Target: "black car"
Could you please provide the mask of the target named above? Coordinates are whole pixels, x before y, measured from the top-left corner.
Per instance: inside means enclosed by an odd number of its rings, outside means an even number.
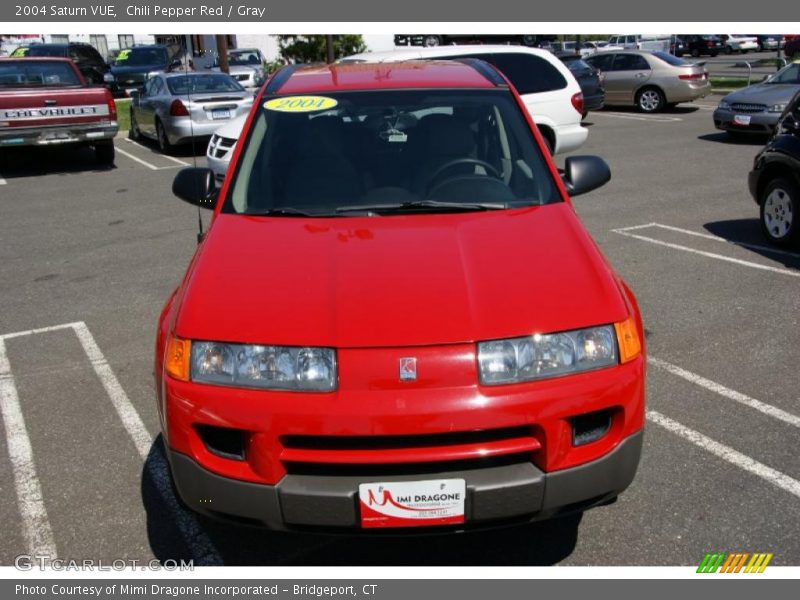
[[[438,34],[400,34],[394,36],[394,46],[419,46],[432,47],[450,44],[483,44],[514,43],[532,47],[539,46],[544,43],[552,41],[557,36],[531,34],[527,35],[457,34],[446,35]]]
[[[702,55],[716,56],[725,48],[720,36],[711,35],[679,34],[675,38],[673,52],[676,56],[680,57],[685,54],[689,54],[693,57],[698,57]]]
[[[603,108],[605,97],[604,80],[605,78],[601,71],[590,65],[579,57],[573,54],[558,54],[559,58],[564,62],[579,84],[584,97],[584,104],[583,117],[585,118],[589,110],[598,110]]]
[[[785,42],[784,51],[786,58],[792,60],[796,58],[800,58],[800,35],[794,35],[790,37],[787,35]]]
[[[105,76],[109,71],[109,66],[97,50],[89,44],[76,42],[68,43],[53,43],[35,44],[28,47],[25,53],[25,57],[59,57],[72,59],[89,84],[107,84]]]
[[[779,246],[797,245],[800,240],[800,92],[788,105],[781,117],[775,134],[755,158],[753,170],[749,174],[748,182],[751,194],[760,207],[760,222],[763,233],[770,242]]]
[[[167,72],[182,66],[180,58],[172,53],[172,48],[166,45],[143,45],[125,49],[120,51],[111,70],[114,80],[114,92],[125,96],[129,91],[141,88],[151,72]]]

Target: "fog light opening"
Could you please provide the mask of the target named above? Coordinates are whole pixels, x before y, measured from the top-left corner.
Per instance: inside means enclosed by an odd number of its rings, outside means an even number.
[[[219,427],[208,425],[197,425],[195,429],[209,452],[221,457],[234,460],[245,460],[245,432],[238,429]]]
[[[606,435],[610,429],[611,423],[612,411],[606,408],[605,410],[597,411],[576,416],[571,419],[573,435],[572,446],[582,446],[597,441]]]

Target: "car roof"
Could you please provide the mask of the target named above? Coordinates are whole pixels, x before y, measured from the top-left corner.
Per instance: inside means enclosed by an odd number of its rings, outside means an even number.
[[[286,68],[276,73],[266,91],[287,94],[357,90],[414,88],[495,88],[502,81],[494,70],[485,63],[474,61],[492,70],[487,73],[481,71],[479,66],[458,61],[402,61],[388,63],[366,62],[343,63],[328,65],[305,65]],[[498,78],[494,81],[488,79],[493,74]]]
[[[72,59],[64,57],[54,57],[48,56],[38,57],[20,56],[16,57],[8,56],[6,57],[0,57],[0,61],[16,61],[23,60],[27,62],[61,62],[73,64]]]
[[[392,62],[404,59],[409,60],[447,55],[452,56],[469,55],[479,53],[522,53],[538,55],[547,58],[552,57],[552,53],[546,50],[517,45],[497,44],[467,44],[462,45],[427,47],[414,47],[406,49],[399,49],[376,52],[366,52],[346,57],[345,60],[366,60],[370,62]]]
[[[213,70],[189,71],[181,71],[159,72],[159,75],[167,79],[172,78],[188,76],[191,77],[196,77],[212,75],[220,75],[229,76],[228,74],[221,71]]]

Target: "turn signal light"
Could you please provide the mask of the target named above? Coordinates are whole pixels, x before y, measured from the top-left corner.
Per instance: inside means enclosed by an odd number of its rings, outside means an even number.
[[[183,381],[189,381],[189,373],[191,346],[191,341],[171,336],[168,341],[164,364],[166,372],[173,378]]]
[[[620,355],[620,362],[623,364],[629,362],[641,354],[642,348],[641,341],[639,337],[635,322],[633,317],[630,317],[624,321],[614,324],[617,336]]]

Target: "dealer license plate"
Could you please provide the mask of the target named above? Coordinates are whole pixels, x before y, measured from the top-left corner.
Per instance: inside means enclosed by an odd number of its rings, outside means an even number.
[[[738,115],[738,114],[734,116],[733,122],[737,125],[749,126],[751,121],[751,115]]]
[[[217,120],[230,119],[231,114],[229,109],[216,109],[212,111],[212,119]]]
[[[367,483],[359,485],[361,524],[363,528],[402,527],[433,526],[464,523],[466,487],[464,479],[448,479],[406,482]]]

